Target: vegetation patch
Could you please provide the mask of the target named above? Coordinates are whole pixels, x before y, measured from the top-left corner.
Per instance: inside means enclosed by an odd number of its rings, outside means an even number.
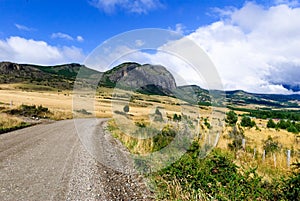
[[[20,89],[26,91],[56,91],[56,89],[50,86],[41,85],[33,84],[18,84],[14,87],[17,89]]]
[[[81,110],[76,110],[76,112],[77,112],[84,115],[91,115],[92,113],[87,111],[86,109],[79,109]]]
[[[48,108],[44,107],[41,105],[38,106],[34,105],[25,105],[23,104],[16,109],[10,109],[5,112],[11,115],[19,115],[29,117],[45,118],[49,117],[47,115],[51,114]]]
[[[110,120],[108,123],[108,129],[112,134],[116,138],[120,140],[128,149],[132,153],[138,154],[142,154],[154,152],[160,150],[169,144],[173,140],[176,135],[176,130],[172,126],[167,124],[161,131],[153,127],[148,126],[148,124],[143,121],[135,122],[137,129],[132,132],[132,136],[124,133],[120,130],[114,120]],[[149,136],[154,136],[150,139]],[[149,138],[142,139],[146,137]]]
[[[157,197],[158,200],[299,200],[299,188],[300,180],[299,173],[300,167],[298,162],[297,168],[293,169],[292,173],[285,177],[278,179],[274,179],[271,183],[264,180],[257,172],[256,168],[246,168],[237,166],[234,162],[234,156],[230,153],[216,148],[209,156],[203,159],[198,157],[200,151],[198,143],[194,142],[192,147],[188,151],[182,158],[171,165],[160,171],[149,176],[154,184]]]
[[[288,119],[292,121],[300,121],[300,111],[298,110],[274,110],[268,109],[270,110],[257,109],[259,110],[254,109],[244,108],[240,108],[229,106],[228,107],[229,109],[239,111],[245,112],[249,113],[247,115],[249,116],[258,118],[263,119],[271,118],[274,119]]]

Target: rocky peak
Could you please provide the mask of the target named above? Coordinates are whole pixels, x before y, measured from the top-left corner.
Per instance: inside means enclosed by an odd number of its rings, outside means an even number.
[[[152,86],[158,87],[164,90],[172,91],[172,90],[176,89],[176,83],[174,78],[170,72],[164,67],[160,65],[154,65],[146,64],[142,65],[137,63],[124,63],[104,73],[104,80],[109,80],[109,82],[114,83],[117,87],[124,88],[129,88],[135,90],[143,89],[148,86]]]
[[[0,68],[1,72],[6,73],[10,73],[14,71],[20,71],[25,69],[22,66],[22,65],[14,63],[8,62],[1,62],[0,64]]]

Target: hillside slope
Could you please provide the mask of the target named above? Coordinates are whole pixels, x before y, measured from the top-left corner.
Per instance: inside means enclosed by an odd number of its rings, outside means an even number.
[[[33,84],[47,86],[59,89],[72,89],[75,80],[79,70],[83,71],[86,77],[93,76],[98,76],[99,72],[88,68],[83,65],[78,64],[74,63],[54,66],[42,66],[27,64],[20,64],[8,62],[0,62],[0,84],[23,83],[29,84]]]

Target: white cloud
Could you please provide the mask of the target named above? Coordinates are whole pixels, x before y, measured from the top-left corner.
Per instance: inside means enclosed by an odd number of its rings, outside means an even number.
[[[300,89],[300,8],[291,6],[290,1],[285,3],[279,2],[272,6],[266,7],[252,2],[248,2],[240,9],[231,7],[224,9],[214,9],[219,12],[220,20],[206,26],[200,27],[195,31],[187,36],[204,49],[214,63],[226,90],[233,90],[240,89],[251,92],[262,93],[293,93],[292,89]],[[109,54],[104,58],[97,60],[93,60],[94,64],[98,64],[108,67],[126,61],[135,61],[141,63],[145,63],[160,64],[166,66],[175,76],[179,85],[184,84],[198,84],[203,87],[206,87],[205,82],[197,72],[193,71],[187,63],[174,56],[160,51],[151,54],[146,52],[136,51],[122,45],[114,51],[112,49],[108,49]],[[183,29],[179,23],[176,27],[178,32]],[[141,43],[137,40],[135,43],[136,47]],[[191,51],[192,56],[199,52]],[[200,70],[204,72],[207,65]]]
[[[185,34],[184,33],[185,28],[186,28],[183,24],[179,23],[178,22],[175,26],[175,30],[174,31],[181,35]]]
[[[83,42],[84,40],[85,39],[81,36],[77,36],[76,39],[78,42]]]
[[[219,11],[222,19],[207,26],[201,27],[191,34],[188,37],[200,45],[209,55],[216,66],[226,89],[241,89],[253,92],[274,93],[288,93],[292,92],[282,86],[287,84],[292,85],[300,84],[300,22],[300,8],[295,8],[286,3],[286,1],[267,8],[251,2],[246,3],[241,9],[231,8]]]
[[[22,31],[32,31],[35,29],[25,26],[26,25],[17,24],[16,22],[15,26],[16,28]]]
[[[72,41],[74,40],[74,38],[68,34],[59,32],[55,33],[54,32],[51,36],[51,38],[56,39],[54,38],[58,38]],[[76,38],[77,41],[79,42],[83,42],[84,40],[85,39],[81,36],[79,34]]]
[[[85,61],[85,65],[100,71],[105,71],[119,64],[126,62],[136,62],[142,64],[147,64],[162,65],[168,69],[174,77],[176,81],[177,85],[197,84],[203,87],[208,88],[212,86],[212,83],[217,79],[208,79],[211,78],[215,78],[214,74],[211,76],[207,74],[205,70],[200,73],[191,65],[191,61],[185,62],[186,55],[189,55],[195,59],[195,58],[202,63],[206,62],[208,59],[205,53],[199,55],[199,51],[191,51],[195,53],[193,54],[189,53],[192,48],[193,44],[189,43],[190,40],[184,42],[183,44],[181,40],[170,42],[158,48],[157,51],[152,50],[152,48],[148,49],[148,48],[140,50],[138,45],[136,47],[136,41],[133,40],[134,44],[130,44],[114,45],[113,43],[120,40],[117,39],[104,47],[97,49],[93,51],[92,55],[88,56]],[[200,63],[202,69],[208,65],[201,65]],[[176,54],[180,51],[181,55]],[[155,34],[151,36],[156,37]],[[147,38],[148,41],[152,39]],[[196,49],[199,50],[198,47],[197,45]],[[184,54],[182,51],[180,50],[184,50]]]
[[[116,10],[121,9],[119,10],[124,10],[130,13],[145,14],[152,10],[154,10],[162,7],[163,6],[160,0],[91,0],[90,3],[93,6],[105,12],[106,13],[111,14],[115,12]]]
[[[74,38],[69,35],[64,33],[58,32],[57,33],[53,33],[51,36],[51,38],[56,39],[54,38],[58,38],[68,40],[74,40],[72,39]]]
[[[78,62],[82,63],[85,57],[81,49],[73,46],[69,47],[65,46],[61,47],[52,46],[43,41],[38,41],[31,39],[27,39],[16,36],[12,36],[4,40],[0,40],[0,60],[10,61],[14,62],[23,63],[30,63],[44,65],[53,65],[61,63]]]

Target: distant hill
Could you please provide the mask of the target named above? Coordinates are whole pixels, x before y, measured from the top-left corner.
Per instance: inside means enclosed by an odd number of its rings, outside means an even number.
[[[299,107],[300,97],[300,95],[295,94],[291,95],[270,94],[261,94],[249,93],[241,90],[237,90],[235,91],[226,91],[227,102],[230,104],[244,106],[249,104],[262,105],[266,106],[267,107],[279,107],[277,108],[284,107]]]
[[[75,80],[78,73],[80,69],[85,72],[85,75],[90,76],[98,76],[99,72],[88,68],[82,65],[74,63],[70,64],[59,65],[53,66],[42,66],[27,64],[20,64],[8,62],[0,62],[0,84],[13,83],[23,83],[40,85],[47,86],[59,89],[72,89]]]
[[[240,90],[223,92],[215,90],[209,91],[202,88],[196,85],[177,86],[173,76],[164,66],[146,64],[142,65],[134,62],[129,62],[121,64],[105,72],[98,72],[83,65],[74,63],[52,66],[42,66],[27,64],[20,64],[8,62],[0,62],[0,84],[9,83],[21,83],[48,86],[60,90],[66,89],[70,90],[72,89],[78,73],[80,70],[83,83],[89,79],[96,80],[100,78],[99,86],[112,87],[116,87],[135,91],[146,94],[152,94],[169,96],[173,96],[194,104],[205,105],[219,105],[246,106],[250,104],[269,108],[299,108],[300,99],[300,95],[287,95],[265,94],[258,94],[250,93]],[[214,96],[220,94],[223,96]],[[215,97],[212,102],[212,97]]]
[[[177,91],[179,91],[177,96],[184,100],[188,102],[194,103],[198,103],[200,105],[217,105],[223,106],[221,105],[241,106],[239,107],[247,106],[251,104],[266,108],[300,108],[300,95],[295,94],[291,95],[269,94],[263,94],[249,93],[241,90],[229,91],[221,92],[223,91],[213,90],[209,91],[202,88],[196,85],[189,85],[185,86],[181,86],[177,87]]]

